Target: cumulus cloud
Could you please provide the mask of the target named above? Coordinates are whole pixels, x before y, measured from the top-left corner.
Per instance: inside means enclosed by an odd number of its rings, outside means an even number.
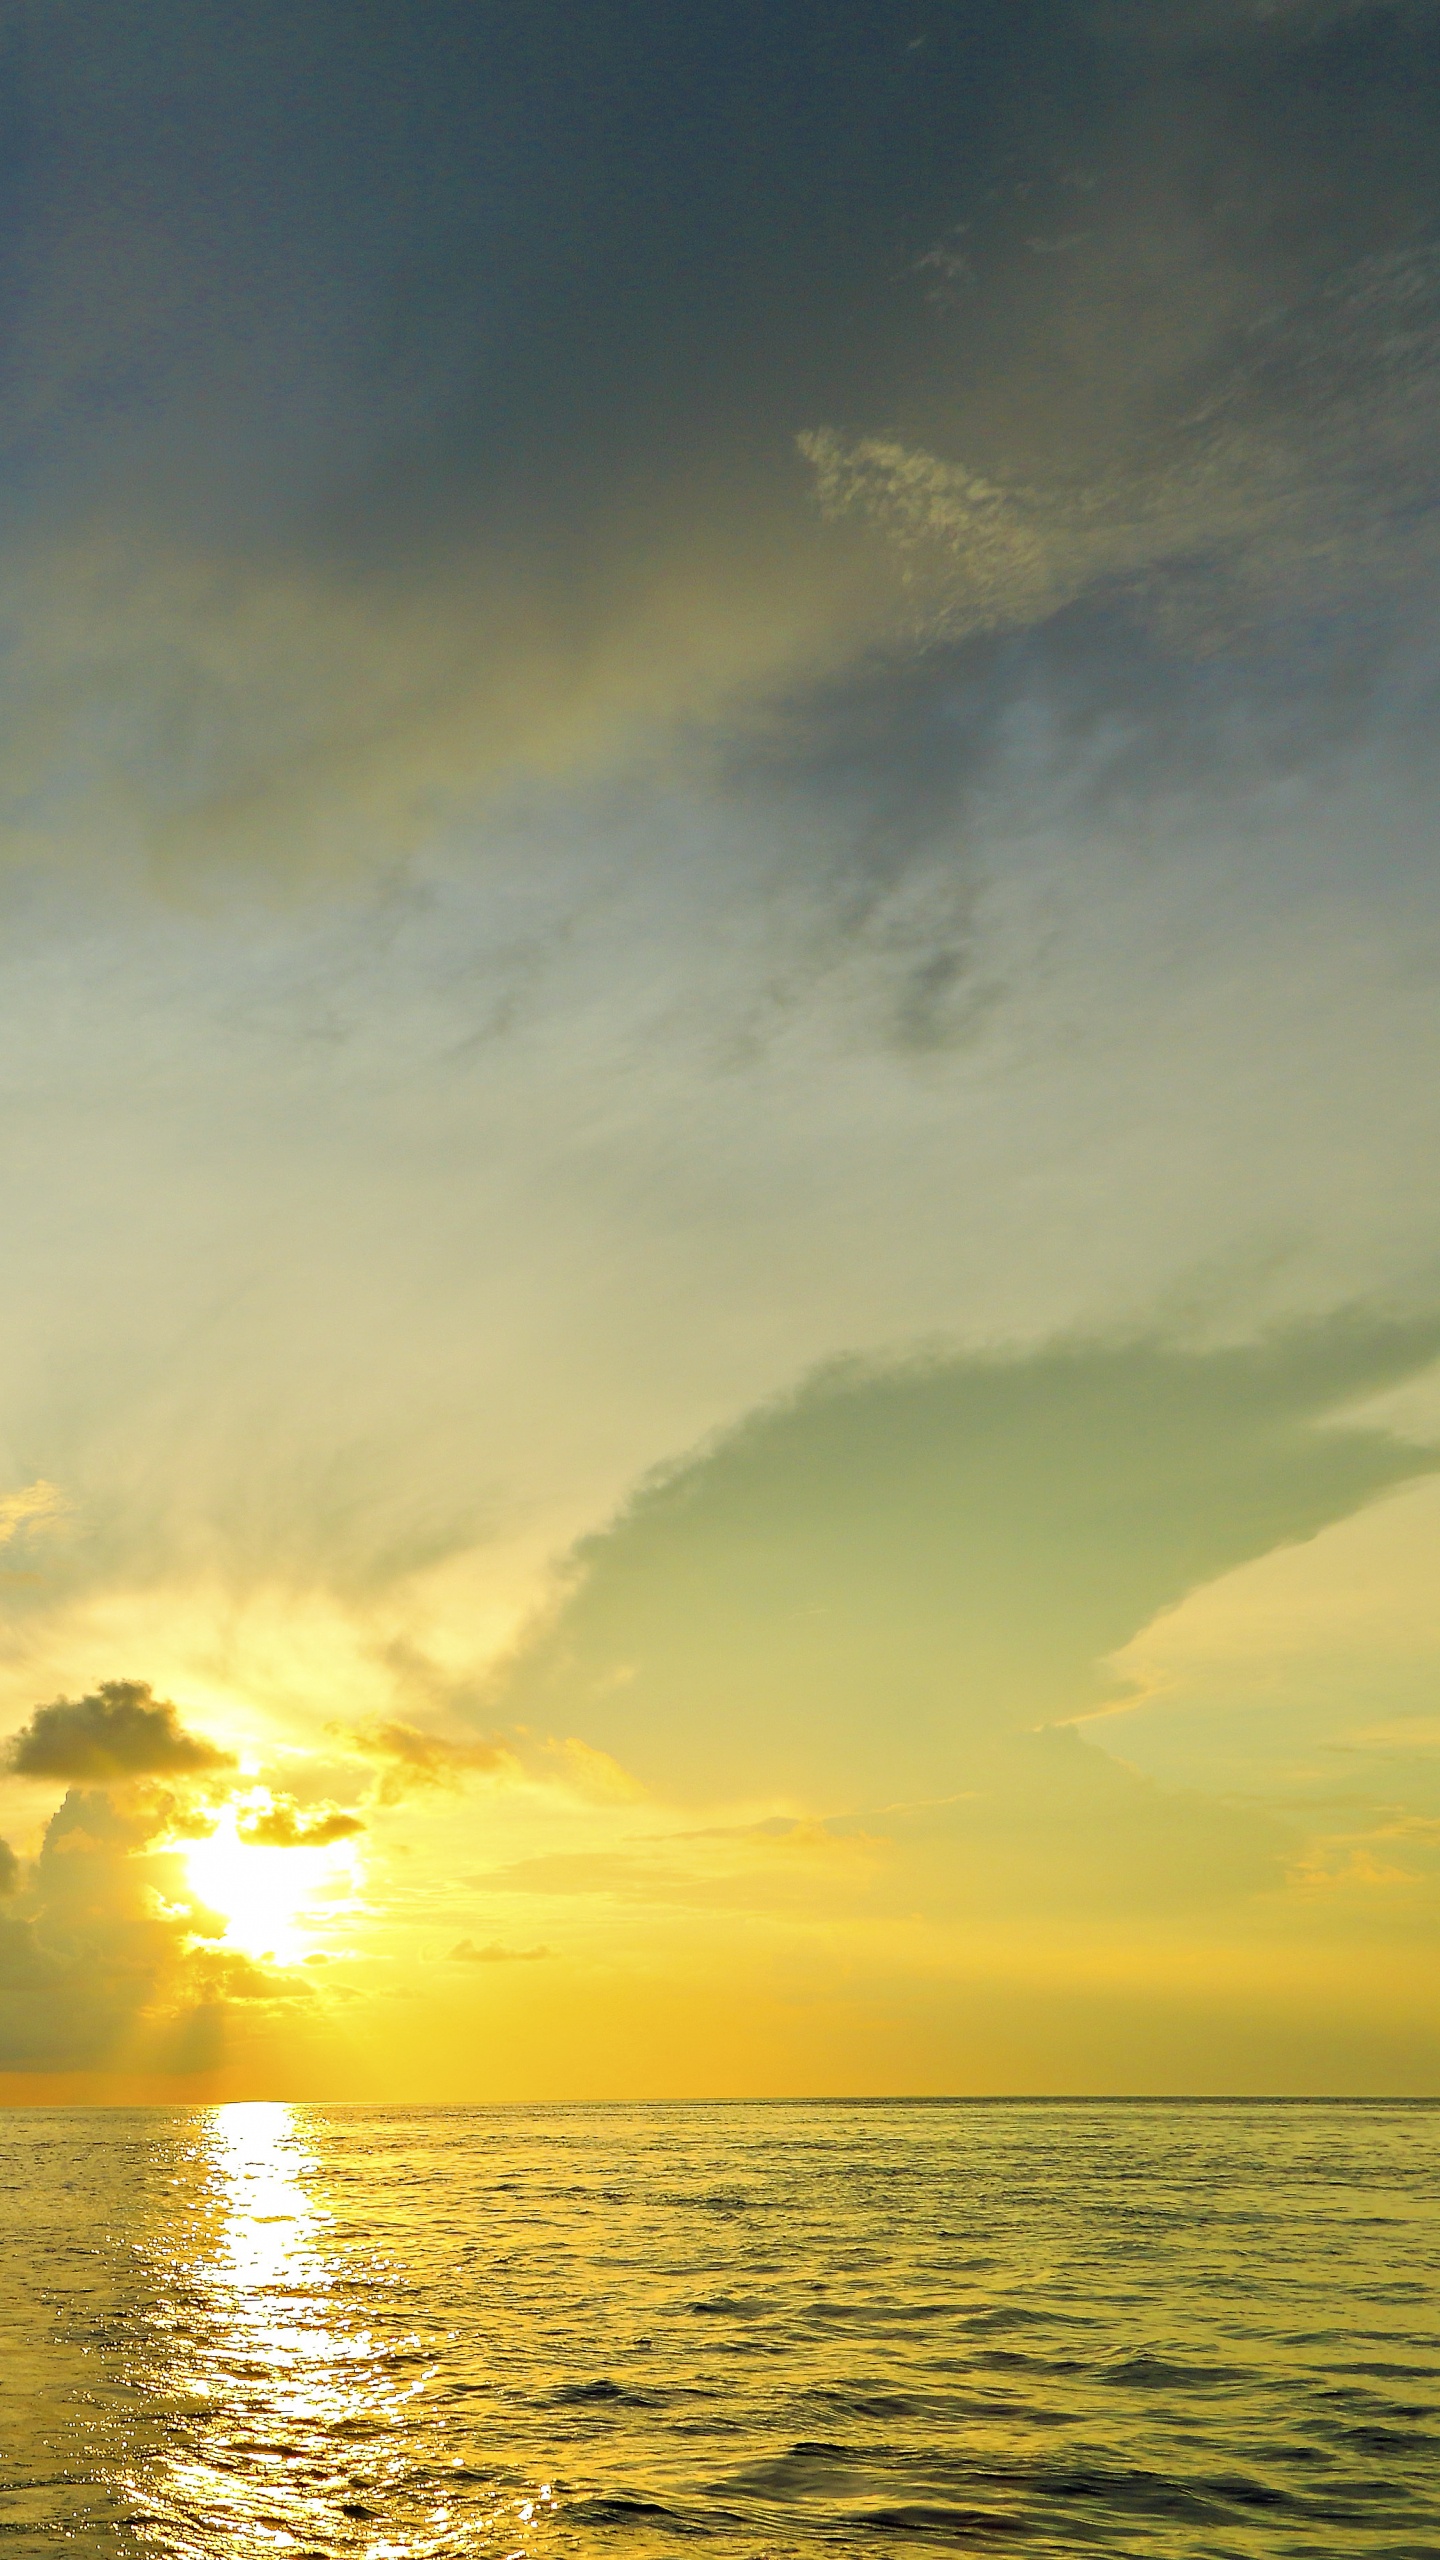
[[[317,2013],[314,1983],[296,1968],[257,1962],[226,1941],[221,1920],[198,1895],[190,1880],[185,1847],[206,1828],[194,1818],[180,1818],[169,1791],[72,1784],[47,1824],[39,1854],[18,1871],[0,1855],[0,2071],[141,2071],[168,2075],[207,2072],[222,2064],[236,2020]],[[238,1836],[253,1844],[315,1849],[362,1829],[359,1819],[327,1807],[304,1811],[282,1796],[237,1824]]]
[[[235,1755],[186,1730],[173,1703],[155,1698],[147,1682],[119,1680],[101,1683],[98,1690],[75,1700],[61,1698],[39,1707],[5,1746],[2,1765],[16,1776],[96,1784],[145,1777],[202,1777],[236,1767]]]
[[[0,1917],[0,2070],[66,2070],[142,2065],[157,2057],[174,2021],[197,2007],[271,1997],[276,1983],[242,1958],[207,1940],[205,1920],[186,1892],[181,1862],[166,1846],[167,1808],[151,1804],[117,1803],[104,1789],[72,1786],[48,1824],[40,1852]]]
[[[20,1876],[20,1863],[14,1851],[7,1842],[0,1838],[0,1897],[7,1896],[15,1891]]]

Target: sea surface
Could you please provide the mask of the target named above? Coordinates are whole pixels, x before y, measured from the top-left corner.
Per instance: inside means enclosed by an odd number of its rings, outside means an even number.
[[[1114,2553],[1205,2560],[1281,2555],[1440,2555],[1440,2111],[1422,2106],[992,2102],[373,2110],[267,2104],[181,2111],[18,2111],[0,2114],[0,2552],[206,2555],[693,2554],[771,2560],[828,2552]]]

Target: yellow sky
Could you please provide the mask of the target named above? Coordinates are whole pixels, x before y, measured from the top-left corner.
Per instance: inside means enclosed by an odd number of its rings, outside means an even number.
[[[0,2094],[428,2097],[920,2089],[1436,2088],[1439,1007],[1434,859],[1440,184],[1422,11],[1071,5],[761,13],[545,8],[554,43],[505,10],[81,6],[16,19],[16,157],[0,319]]]

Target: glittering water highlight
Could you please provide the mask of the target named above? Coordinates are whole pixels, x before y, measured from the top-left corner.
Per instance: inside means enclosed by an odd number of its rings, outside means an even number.
[[[1191,2560],[1346,2552],[1432,2560],[1440,2545],[1440,2111],[1419,2106],[897,2104],[378,2111],[277,2105],[166,2112],[15,2111],[0,2117],[0,2537],[10,2551],[181,2555],[352,2554],[371,2560],[686,2550],[777,2560],[827,2549],[1093,2550]]]

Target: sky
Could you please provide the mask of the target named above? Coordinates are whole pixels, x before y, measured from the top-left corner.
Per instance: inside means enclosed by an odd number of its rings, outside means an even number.
[[[1018,2093],[1440,2094],[1440,926],[1435,817],[1440,746],[1440,8],[1424,0],[313,0],[7,0],[0,22],[0,2103]]]

